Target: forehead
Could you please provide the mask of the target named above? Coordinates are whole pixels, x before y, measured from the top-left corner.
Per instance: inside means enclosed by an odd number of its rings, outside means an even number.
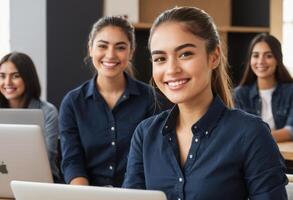
[[[107,26],[98,31],[97,33],[94,40],[99,41],[97,40],[102,40],[110,42],[119,42],[123,41],[124,42],[128,42],[129,44],[129,39],[128,39],[126,34],[120,27],[114,26]]]
[[[253,48],[253,52],[269,52],[267,51],[271,52],[271,49],[267,43],[263,41],[256,43]]]
[[[6,73],[18,72],[17,68],[16,67],[12,62],[8,61],[6,63],[5,61],[2,65],[1,63],[0,70],[1,73],[7,72]]]
[[[205,40],[195,35],[189,31],[187,29],[182,23],[176,22],[167,22],[158,26],[154,31],[150,41],[150,49],[153,50],[158,50],[172,48],[186,43],[190,43],[194,44],[198,47],[196,48],[201,48],[201,47],[205,48]]]

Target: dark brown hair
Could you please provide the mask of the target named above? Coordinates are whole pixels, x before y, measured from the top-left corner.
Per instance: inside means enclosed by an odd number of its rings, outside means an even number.
[[[0,62],[0,69],[2,64],[6,62],[10,62],[14,64],[19,73],[20,77],[23,79],[25,86],[24,98],[25,98],[24,104],[24,108],[26,108],[31,100],[34,99],[38,100],[40,99],[41,89],[39,79],[37,73],[36,68],[31,58],[27,55],[23,53],[17,52],[11,52],[3,57]],[[9,108],[9,104],[7,100],[3,95],[4,94],[0,93],[0,107],[3,108]]]
[[[249,85],[254,83],[257,79],[257,77],[251,68],[250,62],[253,50],[255,45],[260,42],[265,42],[269,46],[271,50],[273,55],[277,62],[277,65],[275,73],[275,77],[277,81],[277,82],[286,83],[292,83],[293,81],[293,80],[290,74],[286,68],[283,62],[283,56],[281,47],[281,43],[278,40],[278,39],[271,35],[267,33],[262,33],[255,36],[250,43],[245,63],[245,70],[241,82],[240,80],[240,85]]]
[[[212,87],[212,91],[220,96],[224,103],[229,107],[233,107],[233,102],[231,92],[231,82],[229,77],[227,73],[227,64],[226,57],[222,50],[219,34],[212,18],[204,11],[198,8],[194,7],[176,7],[165,11],[157,17],[153,24],[150,32],[149,43],[149,48],[152,36],[156,29],[158,27],[162,24],[168,22],[177,22],[183,25],[185,29],[194,35],[203,39],[206,41],[206,49],[208,54],[209,54],[216,50],[217,47],[219,47],[221,53],[219,62],[218,67],[213,70],[212,75],[211,81]]]

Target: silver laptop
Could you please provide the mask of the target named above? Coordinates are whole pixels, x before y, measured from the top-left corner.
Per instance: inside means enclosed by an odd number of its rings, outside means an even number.
[[[13,180],[33,181],[46,182],[53,182],[52,176],[47,153],[41,129],[38,125],[30,125],[0,124],[0,198],[12,198],[13,194],[10,187],[10,181]]]
[[[40,183],[32,182],[12,181],[11,184],[12,189],[15,196],[16,200],[75,200],[166,200],[166,197],[164,193],[160,191],[144,190],[128,189],[114,188],[104,187],[82,186],[59,184]]]
[[[44,118],[43,111],[40,109],[17,109],[5,108],[1,108],[0,111],[0,124],[34,124],[39,125],[44,131]]]

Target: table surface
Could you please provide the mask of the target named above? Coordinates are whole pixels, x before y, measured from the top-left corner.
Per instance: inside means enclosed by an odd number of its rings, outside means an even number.
[[[285,142],[277,143],[278,146],[281,153],[285,160],[292,161],[293,161],[293,142],[291,141],[289,142]]]

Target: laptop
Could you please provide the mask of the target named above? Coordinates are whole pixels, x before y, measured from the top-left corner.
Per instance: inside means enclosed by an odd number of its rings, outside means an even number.
[[[75,200],[167,200],[164,193],[160,191],[148,190],[129,189],[119,188],[102,187],[88,186],[84,186],[70,185],[60,184],[40,183],[32,182],[12,181],[11,184],[12,189],[15,196],[16,200]]]
[[[21,109],[5,108],[1,108],[0,111],[0,124],[34,124],[39,125],[44,131],[44,118],[43,111],[40,109]]]
[[[46,182],[53,182],[52,176],[47,153],[41,129],[38,125],[0,124],[0,198],[13,198],[13,194],[10,187],[10,181],[13,180],[33,181]]]

